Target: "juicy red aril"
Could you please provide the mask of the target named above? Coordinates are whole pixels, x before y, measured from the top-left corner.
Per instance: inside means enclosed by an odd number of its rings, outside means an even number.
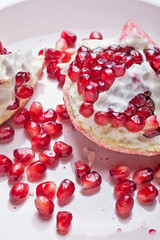
[[[8,141],[12,140],[12,139],[14,135],[14,130],[11,125],[7,124],[4,124],[0,126],[0,142],[7,140]]]
[[[41,133],[36,136],[33,136],[31,139],[31,143],[33,147],[39,148],[43,148],[41,149],[48,147],[51,141],[51,138],[49,134]]]
[[[90,52],[90,49],[89,48],[85,46],[82,46],[78,48],[77,52]]]
[[[145,104],[146,100],[145,96],[143,94],[139,94],[135,96],[131,101],[131,103],[135,105],[135,106],[139,108],[140,107],[141,107]]]
[[[45,49],[41,49],[40,51],[39,49],[38,56],[44,55],[46,50]]]
[[[112,125],[112,126],[116,128],[124,126],[126,122],[126,115],[123,113],[112,112],[111,114],[110,112],[110,122]]]
[[[129,54],[130,51],[134,49],[134,48],[130,46],[125,46],[127,47],[121,47],[120,46],[119,51],[124,52],[128,54]]]
[[[89,84],[90,76],[91,75],[84,73],[86,74],[79,75],[77,83],[78,93],[81,94],[82,94],[85,87]]]
[[[98,87],[99,93],[102,92],[107,91],[108,90],[108,86],[103,82],[102,81],[98,81]]]
[[[133,176],[133,181],[138,185],[144,184],[151,181],[153,178],[153,172],[151,168],[146,168],[139,170],[135,171],[134,175]]]
[[[22,107],[23,108],[19,108],[16,112],[12,118],[12,119],[14,123],[14,124],[19,125],[20,125],[24,124],[28,122],[30,118],[30,116],[29,112],[26,108]]]
[[[125,65],[127,69],[131,67],[135,62],[135,59],[131,56],[124,56],[122,59],[122,61]]]
[[[92,116],[94,112],[93,103],[85,102],[80,106],[79,112],[80,114],[87,118],[91,117]]]
[[[146,49],[148,50],[144,50],[144,51],[146,58],[147,61],[151,62],[153,59],[157,54],[153,49]]]
[[[43,107],[41,103],[37,101],[34,101],[31,105],[29,110],[31,119],[37,121],[39,121],[40,116],[41,116],[43,111]]]
[[[48,166],[55,167],[57,164],[59,160],[59,156],[52,150],[50,149],[49,149],[42,151],[39,155],[39,160],[43,163]]]
[[[7,156],[0,154],[0,174],[4,174],[4,173],[8,172],[8,171],[10,168],[12,164],[12,162]]]
[[[87,67],[90,68],[96,65],[97,60],[98,58],[98,54],[96,53],[90,52],[86,57],[84,62],[83,67]]]
[[[91,51],[98,54],[100,54],[105,50],[103,48],[99,47],[96,48]]]
[[[66,70],[63,66],[63,68],[59,68],[56,73],[56,77],[58,81],[60,86],[63,86],[65,81],[66,74]]]
[[[155,56],[152,61],[153,66],[157,69],[160,69],[160,55],[156,56]]]
[[[76,82],[78,78],[78,73],[79,75],[80,68],[75,65],[72,63],[71,63],[69,67],[67,72],[69,77],[70,78],[72,82]]]
[[[8,110],[14,110],[18,108],[20,104],[20,102],[18,98],[16,97],[15,96],[15,100],[13,104],[8,106],[7,109]]]
[[[88,190],[99,187],[101,185],[102,179],[98,172],[94,171],[93,171],[89,173],[82,178],[81,183],[82,187],[84,190]]]
[[[158,164],[155,169],[154,172],[154,178],[159,184],[160,182],[160,164]]]
[[[55,49],[61,51],[65,51],[68,47],[68,45],[65,39],[63,38],[61,38],[57,40],[55,45]]]
[[[57,221],[56,225],[57,231],[59,234],[67,234],[69,230],[70,225],[72,220],[72,214],[70,212],[66,211],[59,211],[57,214]]]
[[[126,68],[124,63],[120,64],[116,64],[113,66],[113,70],[115,77],[121,77],[125,74]]]
[[[109,50],[105,50],[101,55],[100,53],[100,57],[103,59],[107,59],[105,60],[109,61],[114,52],[115,51]]]
[[[65,104],[59,104],[58,106],[57,104],[56,111],[57,115],[62,119],[65,120],[69,119],[69,117]]]
[[[129,194],[133,193],[136,189],[136,185],[133,181],[129,180],[120,180],[122,181],[118,182],[114,189],[115,196],[118,198],[123,195],[125,194]]]
[[[19,149],[15,149],[13,152],[13,154],[17,161],[22,162],[22,163],[27,161],[31,161],[35,156],[35,155],[34,151],[30,148],[17,148]]]
[[[145,131],[146,132],[142,135],[148,138],[150,138],[155,137],[160,135],[160,127],[158,127],[158,128],[154,130],[151,130]]]
[[[68,179],[64,179],[60,184],[57,191],[57,197],[59,201],[64,203],[68,202],[68,201],[73,194],[75,190],[75,184],[71,181]]]
[[[73,150],[71,146],[61,141],[57,141],[56,143],[55,141],[53,148],[56,154],[60,157],[68,157],[70,154],[71,156],[71,154]]]
[[[131,103],[129,103],[127,108],[124,112],[127,116],[131,116],[135,114],[137,109],[136,106]]]
[[[112,44],[114,45],[110,45],[108,48],[108,50],[112,50],[112,51],[116,52],[120,50],[120,46],[117,44]]]
[[[91,32],[89,39],[95,39],[102,40],[103,38],[101,33],[96,31],[92,31],[94,32]]]
[[[75,162],[75,173],[77,178],[81,179],[86,175],[90,173],[90,168],[85,162],[78,160],[80,161]]]
[[[36,181],[42,178],[44,175],[47,169],[46,165],[40,161],[36,161],[32,163],[31,163],[26,170],[27,177],[29,181]]]
[[[57,60],[56,61],[60,59],[62,55],[63,54],[59,51],[52,48],[48,48],[45,53],[45,60],[51,60],[49,61],[53,60]]]
[[[14,185],[11,189],[9,194],[10,196],[10,201],[15,204],[18,204],[25,200],[26,196],[28,195],[29,189],[29,185],[26,183],[18,183]]]
[[[130,214],[134,204],[134,200],[133,197],[128,194],[124,194],[126,195],[121,195],[123,196],[119,197],[116,203],[116,208],[117,212],[120,217],[126,217]]]
[[[155,199],[158,195],[158,191],[156,187],[154,185],[150,184],[146,186],[145,187],[138,191],[137,196],[138,200],[142,203],[146,203],[154,201]]]
[[[98,58],[96,62],[96,66],[101,66],[103,69],[106,64],[107,64],[107,60],[103,58],[99,57],[101,58]]]
[[[149,116],[146,120],[145,118],[145,124],[144,131],[147,131],[154,130],[158,129],[159,125],[159,121],[158,123],[157,118],[155,115],[153,115]]]
[[[94,103],[98,98],[98,94],[97,90],[94,86],[90,85],[87,85],[84,90],[83,95],[85,102],[89,102]]]
[[[66,30],[61,33],[61,38],[64,38],[66,41],[69,47],[73,47],[74,46],[77,39],[77,36],[72,32]]]
[[[99,125],[104,125],[108,124],[110,120],[110,116],[108,112],[104,112],[100,111],[96,113],[95,112],[94,119],[95,123]]]
[[[119,165],[121,166],[116,166],[111,168],[109,172],[111,177],[114,181],[119,181],[126,178],[130,175],[130,170],[127,166],[123,165]]]
[[[127,54],[124,52],[118,52],[114,53],[110,58],[110,61],[112,61],[118,64],[118,63],[122,61],[123,57]]]
[[[155,105],[152,99],[150,98],[148,98],[145,103],[145,107],[146,105],[153,113],[155,109]]]
[[[57,65],[57,62],[53,61],[51,61],[47,66],[47,73],[48,73],[50,77],[55,78],[56,76],[56,74],[59,68]]]
[[[78,52],[75,58],[75,62],[77,66],[82,67],[83,64],[85,59],[88,54],[88,52]]]
[[[36,136],[39,134],[40,134],[41,130],[41,127],[38,122],[37,122],[33,120],[30,120],[26,123],[25,123],[24,127],[28,133],[29,133],[31,137]]]
[[[35,206],[37,209],[40,215],[44,218],[50,218],[54,210],[54,202],[53,204],[52,200],[45,196],[42,195],[38,197],[37,198],[35,201]]]
[[[62,63],[66,63],[70,61],[71,59],[71,58],[70,54],[65,51],[63,52],[62,53],[62,58],[61,56],[60,60]]]
[[[98,65],[96,66],[94,66],[91,70],[91,78],[95,81],[97,82],[99,80],[102,69],[102,66]]]
[[[143,61],[142,55],[140,54],[141,53],[136,50],[132,50],[131,49],[130,54],[135,60],[136,65],[137,64],[141,64]]]
[[[24,173],[24,166],[21,162],[17,162],[13,164],[10,168],[8,172],[8,177],[10,181],[17,181],[21,178],[23,173]]]
[[[42,128],[43,132],[45,132],[45,133],[50,135],[55,136],[62,134],[62,128],[63,130],[62,124],[56,122],[50,121],[48,122],[43,123]]]
[[[150,97],[151,96],[151,92],[150,91],[146,91],[143,93],[145,97]]]
[[[144,106],[142,107],[137,110],[137,114],[144,118],[145,119],[152,115],[152,111],[146,106]]]
[[[85,68],[81,68],[81,70],[79,72],[78,77],[79,77],[84,74],[90,75],[88,74],[90,74],[90,70],[88,68],[84,67]]]
[[[101,74],[100,76],[100,80],[105,83],[108,87],[109,89],[113,83],[115,79],[115,76],[112,69],[104,69]]]
[[[50,121],[56,121],[57,117],[57,115],[56,111],[51,108],[49,108],[49,109],[42,113],[42,114],[39,119],[41,123],[47,122]]]
[[[141,116],[137,115],[135,115],[133,116],[128,119],[126,125],[125,123],[125,127],[126,127],[128,131],[133,132],[138,132],[142,130],[144,128],[145,124],[144,120]]]
[[[21,98],[22,99],[28,98],[32,96],[34,91],[32,86],[24,84],[25,85],[23,85],[18,89],[16,93],[17,97]]]
[[[20,87],[23,83],[28,82],[30,79],[30,73],[28,72],[19,72],[16,74],[15,81],[16,81],[15,85],[16,87]]]
[[[56,184],[52,181],[48,181],[44,182],[40,184],[36,187],[36,195],[37,197],[41,195],[48,197],[49,199],[53,199],[55,195],[56,191]]]

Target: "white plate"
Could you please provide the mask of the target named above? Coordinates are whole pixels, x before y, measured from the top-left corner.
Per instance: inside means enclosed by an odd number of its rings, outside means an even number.
[[[113,194],[113,187],[108,178],[108,168],[113,165],[118,164],[127,164],[133,171],[138,168],[148,166],[155,167],[160,161],[159,156],[153,157],[146,157],[127,155],[114,152],[103,149],[91,142],[77,131],[73,131],[70,122],[64,122],[64,134],[59,139],[64,141],[73,146],[73,157],[67,162],[60,161],[59,165],[56,169],[48,170],[46,179],[55,181],[57,185],[65,178],[69,178],[76,183],[76,189],[74,197],[70,203],[64,207],[60,207],[55,198],[55,211],[52,218],[47,221],[42,220],[37,213],[34,204],[36,183],[30,183],[30,188],[34,195],[29,197],[23,204],[15,208],[9,201],[9,193],[10,187],[6,177],[0,177],[0,210],[1,214],[0,223],[1,228],[0,233],[0,239],[5,240],[29,240],[27,239],[40,240],[62,239],[79,240],[89,239],[96,240],[123,240],[143,239],[147,240],[160,238],[160,230],[159,226],[160,216],[160,210],[159,199],[150,205],[143,206],[138,203],[135,196],[135,205],[131,216],[126,219],[122,219],[117,216],[114,209],[115,201]],[[87,37],[92,30],[98,30],[103,33],[103,37],[112,37],[119,34],[124,24],[129,18],[133,18],[151,37],[154,41],[160,44],[160,30],[159,26],[160,18],[160,8],[144,2],[127,0],[111,1],[103,0],[99,1],[95,0],[83,0],[79,1],[71,0],[64,1],[42,0],[30,0],[5,8],[0,11],[1,35],[1,41],[6,45],[8,49],[33,49],[36,54],[40,48],[47,47],[54,47],[56,39],[60,36],[60,32],[64,29],[72,30],[77,34],[79,39]],[[73,168],[74,161],[79,160],[86,160],[82,150],[86,146],[96,152],[96,160],[93,165],[93,169],[99,171],[103,178],[103,182],[100,191],[91,196],[85,196],[81,193],[81,189],[75,179]],[[57,81],[49,80],[44,73],[44,77],[39,82],[34,95],[27,104],[28,108],[33,100],[38,100],[43,103],[45,110],[49,107],[55,108],[57,104],[62,103],[62,90],[57,87]],[[16,132],[14,140],[10,144],[0,144],[0,153],[4,154],[13,159],[13,150],[18,147],[30,146],[30,143],[25,134],[23,128],[16,127]],[[72,226],[68,234],[62,237],[56,233],[56,213],[60,210],[70,210],[73,214],[73,219]],[[149,229],[154,229],[158,232],[153,237],[149,233]],[[23,180],[28,181],[24,176]],[[54,139],[51,144],[53,147]]]

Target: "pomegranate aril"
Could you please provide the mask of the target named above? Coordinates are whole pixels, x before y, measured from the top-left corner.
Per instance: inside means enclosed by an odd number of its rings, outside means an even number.
[[[41,195],[48,197],[49,199],[53,199],[55,195],[56,191],[56,186],[55,182],[51,181],[45,181],[47,182],[43,182],[36,187],[36,195],[37,197]]]
[[[43,148],[41,149],[48,147],[50,145],[51,139],[50,135],[49,134],[41,133],[36,136],[34,136],[31,138],[31,142],[32,146],[38,148]]]
[[[152,138],[160,135],[160,127],[158,127],[158,128],[154,130],[149,130],[147,131],[142,135],[148,138]]]
[[[49,149],[42,151],[39,155],[39,160],[47,166],[55,167],[57,164],[59,160],[59,156],[52,150],[50,149]]]
[[[136,185],[133,181],[129,180],[125,180],[127,179],[123,180],[120,180],[117,184],[114,189],[114,193],[117,198],[118,198],[123,195],[125,194],[129,194],[133,193],[136,189]]]
[[[98,81],[98,87],[99,93],[106,91],[109,89],[107,85],[103,82],[102,81]]]
[[[42,114],[39,119],[40,122],[43,123],[50,121],[56,121],[57,117],[57,115],[56,111],[51,108],[49,108],[49,109],[42,113]]]
[[[40,180],[43,176],[44,178],[44,175],[47,169],[46,165],[40,161],[36,161],[32,163],[31,163],[26,170],[27,177],[29,181],[35,181]]]
[[[80,106],[79,112],[80,114],[87,118],[91,117],[92,116],[94,112],[93,103],[85,102]]]
[[[124,112],[128,117],[134,115],[135,114],[137,109],[136,106],[131,103],[129,103],[127,108]]]
[[[146,203],[153,202],[158,195],[158,191],[156,187],[154,185],[150,184],[146,186],[138,191],[137,196],[138,200],[142,203]]]
[[[52,121],[47,122],[43,123],[42,128],[43,132],[52,136],[57,136],[61,134],[62,134],[62,128],[63,130],[62,124]]]
[[[69,117],[65,104],[59,104],[58,106],[57,104],[56,111],[57,115],[62,119],[64,120],[68,120],[69,118]]]
[[[125,65],[127,69],[131,67],[135,62],[135,59],[131,56],[124,56],[122,59],[122,61]]]
[[[95,39],[102,40],[103,38],[101,33],[97,31],[92,31],[94,32],[91,32],[89,39]]]
[[[26,108],[22,107],[23,108],[19,108],[12,118],[12,119],[14,123],[14,124],[19,125],[20,125],[24,124],[28,122],[30,118],[30,116],[29,112]]]
[[[144,50],[145,56],[146,56],[146,60],[149,62],[151,62],[153,59],[157,54],[155,50],[151,49],[146,49],[148,50]]]
[[[131,49],[130,54],[135,60],[136,65],[137,64],[141,64],[143,62],[143,58],[141,54],[141,53],[136,50],[132,50]]]
[[[40,134],[41,130],[41,127],[38,122],[37,122],[33,120],[29,120],[28,122],[24,124],[24,127],[28,133],[29,133],[31,137],[36,136],[39,134]]]
[[[154,172],[154,180],[156,180],[159,184],[160,182],[160,164],[158,164],[155,169]]]
[[[108,48],[108,50],[112,50],[112,51],[116,52],[120,50],[120,46],[117,44],[112,44],[114,45],[110,45]]]
[[[131,101],[131,103],[135,105],[135,106],[139,108],[140,107],[141,107],[145,104],[146,100],[145,96],[144,95],[140,93],[141,94],[136,95]]]
[[[62,55],[62,52],[59,51],[52,48],[48,48],[45,53],[45,60],[50,60],[48,61],[55,60],[56,60],[56,61],[60,59]]]
[[[18,87],[22,86],[22,84],[29,81],[30,79],[30,73],[28,72],[19,72],[16,74],[15,81],[16,81],[15,86]]]
[[[23,202],[27,196],[29,191],[29,185],[26,183],[16,183],[11,189],[9,194],[10,196],[10,201],[15,204],[19,204]]]
[[[123,113],[112,112],[111,114],[110,112],[110,122],[112,126],[116,128],[121,127],[123,127],[125,124],[127,120],[126,115]]]
[[[155,109],[155,104],[151,98],[147,98],[149,99],[146,99],[145,104],[145,106],[147,106],[153,113]]]
[[[4,173],[8,172],[8,171],[12,165],[12,162],[7,156],[0,154],[0,174],[4,174]]]
[[[84,162],[80,160],[76,162],[75,162],[74,166],[75,164],[75,173],[77,178],[80,179],[81,179],[86,175],[90,173],[90,167]]]
[[[9,141],[12,140],[12,139],[14,135],[14,130],[11,125],[7,124],[4,124],[0,126],[0,142],[7,141],[5,140]]]
[[[103,60],[103,58],[107,60],[108,61],[109,61],[111,57],[114,53],[114,51],[110,50],[105,50],[101,55],[100,53],[100,58],[102,58]]]
[[[55,141],[53,148],[56,154],[60,157],[66,157],[70,156],[73,150],[71,146],[61,141],[57,141],[56,143]]]
[[[91,85],[87,85],[84,90],[83,94],[84,100],[85,102],[89,102],[94,103],[98,98],[98,93],[97,89],[93,86]]]
[[[79,75],[80,68],[72,63],[71,63],[69,67],[67,72],[69,77],[70,78],[72,82],[76,82],[78,78],[78,73]]]
[[[8,173],[8,175],[9,181],[13,182],[11,181],[18,181],[22,176],[24,172],[24,166],[21,162],[17,162],[13,164],[12,165],[9,170]]]
[[[60,234],[67,234],[69,230],[69,228],[71,224],[72,218],[73,218],[71,213],[67,211],[59,211],[57,214],[57,224],[56,222],[57,232]]]
[[[85,59],[86,59],[86,57],[88,54],[88,52],[78,52],[75,58],[75,62],[77,66],[82,67],[83,64]]]
[[[103,48],[99,47],[96,48],[91,51],[98,54],[100,54],[105,50]]]
[[[157,118],[155,115],[153,115],[149,116],[146,120],[145,118],[145,126],[143,130],[146,131],[154,130],[158,129],[159,125],[159,121],[158,123]]]
[[[113,66],[113,70],[115,77],[121,77],[125,74],[126,68],[125,64],[123,63],[121,64],[116,64]]]
[[[66,75],[66,69],[64,68],[59,68],[56,73],[56,77],[58,81],[60,86],[63,86],[65,81]]]
[[[69,62],[71,59],[71,58],[70,54],[65,51],[63,52],[62,53],[62,57],[60,58],[60,62],[65,63]]]
[[[133,180],[137,185],[141,185],[151,181],[153,180],[153,170],[150,168],[143,168],[145,169],[141,169],[136,171],[135,172],[133,176]]]
[[[61,38],[64,38],[66,41],[69,47],[73,47],[75,45],[77,38],[77,36],[72,32],[66,30],[61,33]]]
[[[134,49],[134,48],[130,46],[125,46],[127,47],[121,47],[120,46],[119,51],[124,52],[128,54],[129,54],[130,51]]]
[[[134,200],[132,196],[128,194],[124,194],[126,195],[122,195],[121,198],[120,196],[116,202],[116,208],[117,212],[120,217],[128,217],[128,216],[131,212],[133,208],[134,202]]]
[[[126,129],[131,132],[137,132],[141,131],[144,127],[145,126],[145,122],[143,118],[141,116],[137,115],[135,115],[131,116],[131,117],[127,119],[127,121],[125,125]]]
[[[152,115],[152,111],[146,106],[144,106],[142,107],[137,110],[137,114],[144,118],[145,119]]]
[[[99,125],[107,125],[108,124],[110,120],[110,116],[108,112],[98,111],[100,112],[95,113],[94,118],[95,123]]]
[[[55,78],[56,76],[56,74],[59,68],[57,64],[57,62],[53,61],[51,61],[47,66],[47,72],[50,77]]]
[[[86,57],[84,62],[83,67],[88,67],[90,70],[90,68],[95,66],[98,58],[98,54],[96,53],[90,52]]]
[[[85,74],[79,75],[77,83],[78,93],[81,94],[82,94],[85,87],[89,84],[90,80],[90,75],[86,73]]]
[[[89,190],[99,187],[101,185],[102,179],[99,173],[95,171],[93,171],[89,173],[83,177],[82,178],[81,183],[83,191],[84,190]]]
[[[34,91],[32,86],[24,84],[25,85],[23,85],[18,89],[16,93],[17,97],[21,98],[22,99],[28,98],[32,96]]]
[[[13,154],[16,159],[16,161],[22,162],[22,163],[24,162],[33,160],[35,156],[35,152],[30,148],[17,148],[19,149],[15,149],[13,152]]]
[[[149,91],[150,90],[146,91],[143,93],[146,98],[151,96],[151,92]]]
[[[102,68],[102,66],[98,65],[96,66],[94,66],[91,70],[91,79],[92,79],[97,82],[99,79],[101,74]]]
[[[54,202],[53,204],[52,200],[45,196],[41,195],[42,196],[37,197],[35,201],[35,206],[37,209],[40,215],[44,218],[50,218],[54,210]]]
[[[129,166],[123,165],[119,165],[121,166],[116,166],[111,168],[109,172],[111,177],[114,181],[119,181],[123,179],[125,179],[129,176],[131,171],[130,170],[128,167]]]
[[[107,64],[107,60],[101,57],[99,58],[98,58],[95,66],[101,66],[103,69],[106,64]]]
[[[89,48],[85,46],[82,46],[78,48],[77,52],[90,52],[90,49]]]
[[[68,45],[65,39],[63,38],[61,38],[57,40],[55,45],[55,49],[61,51],[65,51],[68,47]]]
[[[34,101],[31,105],[29,110],[30,116],[32,120],[39,121],[39,119],[43,112],[43,107],[41,103],[37,101]]]
[[[8,106],[7,109],[8,110],[15,110],[19,107],[20,103],[19,99],[16,97],[15,96],[15,100],[13,104]]]
[[[112,69],[107,69],[107,68],[103,70],[100,76],[100,80],[105,83],[108,87],[109,89],[111,87],[114,82],[115,78],[115,77],[114,73]]]
[[[46,49],[41,49],[40,51],[39,49],[38,56],[45,55]]]
[[[112,61],[116,63],[117,64],[121,62],[124,56],[126,56],[126,53],[124,52],[115,52],[117,53],[112,53],[114,54],[110,57],[110,61]]]
[[[64,179],[60,184],[57,191],[57,197],[60,202],[64,203],[68,202],[71,197],[74,193],[75,189],[75,185],[72,181],[68,179]]]
[[[160,70],[160,55],[156,56],[155,56],[152,61],[153,66],[158,70],[159,68]]]
[[[90,75],[90,69],[89,69],[85,67],[83,69],[82,67],[80,71],[79,72],[78,77],[79,77],[84,74]]]

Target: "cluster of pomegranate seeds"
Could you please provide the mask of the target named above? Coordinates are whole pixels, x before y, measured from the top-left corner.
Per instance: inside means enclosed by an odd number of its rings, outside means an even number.
[[[4,124],[0,126],[0,142],[9,141],[13,139],[14,134],[14,130],[11,125],[7,124]]]
[[[150,65],[157,74],[159,74],[160,73],[159,69],[160,71],[160,49],[156,47],[153,48],[155,49],[150,49],[144,50],[144,53],[146,57],[146,59],[150,64]]]

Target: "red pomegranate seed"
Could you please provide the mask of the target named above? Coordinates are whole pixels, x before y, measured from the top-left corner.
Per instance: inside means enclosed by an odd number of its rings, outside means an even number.
[[[60,184],[57,191],[57,197],[60,202],[64,203],[68,202],[71,197],[74,193],[75,189],[75,185],[72,181],[68,179],[64,179]]]
[[[64,38],[66,41],[69,47],[73,47],[74,46],[77,39],[77,36],[72,32],[66,30],[61,33],[61,38]]]
[[[4,174],[4,173],[8,172],[8,171],[10,168],[12,164],[12,162],[7,156],[0,154],[0,174]]]
[[[118,52],[114,53],[110,58],[110,61],[112,61],[116,63],[117,64],[119,64],[122,60],[125,55],[126,57],[126,53],[124,52]]]
[[[150,184],[146,186],[145,187],[138,191],[137,196],[138,200],[142,203],[144,203],[153,202],[158,195],[158,191],[156,187],[154,185]]]
[[[143,94],[139,94],[135,96],[131,101],[131,103],[135,105],[135,106],[139,108],[140,107],[141,107],[145,104],[146,100],[145,96]]]
[[[99,47],[96,48],[91,51],[98,54],[100,54],[105,50],[103,48]]]
[[[66,69],[64,68],[59,68],[56,73],[56,77],[58,81],[60,86],[63,86],[65,81],[66,75]]]
[[[111,87],[115,79],[115,76],[112,69],[104,69],[101,74],[100,76],[100,80],[105,83],[108,87],[109,89]]]
[[[114,193],[117,198],[118,198],[123,195],[125,194],[129,194],[133,193],[136,189],[136,185],[133,181],[129,180],[125,180],[127,179],[123,180],[120,180],[122,181],[118,182],[114,189]]]
[[[30,73],[28,72],[19,72],[16,74],[15,81],[16,81],[15,86],[18,87],[22,86],[22,84],[29,81],[30,79]]]
[[[13,152],[13,154],[17,161],[18,161],[23,163],[24,162],[33,160],[35,156],[35,152],[30,148],[17,148],[19,149],[15,149]]]
[[[28,98],[32,96],[34,91],[32,86],[24,84],[25,85],[23,85],[18,89],[16,93],[17,97],[21,98],[22,99]]]
[[[62,128],[63,130],[62,124],[52,121],[47,122],[43,123],[42,128],[43,132],[50,135],[54,136],[58,136],[58,135],[62,134]]]
[[[16,183],[11,189],[9,194],[10,196],[10,201],[15,204],[19,204],[23,202],[27,196],[29,191],[29,185],[26,183]]]
[[[45,60],[50,60],[48,61],[55,60],[56,60],[56,61],[60,59],[62,55],[62,52],[59,51],[52,48],[48,48],[45,53]]]
[[[144,50],[144,51],[146,58],[147,61],[151,62],[153,59],[157,54],[155,50],[151,49],[146,49],[148,50]]]
[[[38,56],[45,55],[46,50],[45,49],[41,49],[38,53]]]
[[[90,35],[89,39],[95,39],[102,40],[103,38],[101,33],[96,31],[93,31]]]
[[[39,119],[43,112],[43,107],[41,103],[37,101],[35,101],[30,105],[30,109],[29,110],[31,119],[35,121],[39,121]]]
[[[88,85],[90,81],[89,82],[90,78],[90,75],[86,73],[85,74],[79,75],[77,83],[78,93],[81,94],[83,93],[84,88]]]
[[[134,48],[130,46],[125,46],[127,47],[120,47],[119,50],[128,54],[129,54],[130,51],[134,49]]]
[[[90,52],[90,49],[89,48],[85,46],[82,46],[78,48],[77,52]]]
[[[107,91],[108,90],[108,86],[103,82],[102,81],[98,81],[98,87],[99,93],[102,92]]]
[[[129,115],[129,117],[135,114],[137,109],[136,106],[131,103],[130,102],[127,108],[124,112],[128,117]]]
[[[143,93],[145,97],[150,97],[151,96],[151,92],[150,91],[146,91]]]
[[[14,135],[14,130],[11,125],[7,124],[4,124],[0,126],[0,142],[7,141],[5,140],[9,141],[12,140],[12,139]]]
[[[51,78],[55,78],[56,76],[56,74],[59,68],[57,64],[57,62],[53,61],[51,61],[47,66],[47,72],[48,74]]]
[[[57,214],[57,224],[56,222],[57,228],[57,232],[60,234],[67,234],[69,230],[69,228],[71,224],[72,218],[73,218],[71,213],[67,211],[59,211]]]
[[[137,110],[137,114],[144,118],[145,119],[152,115],[152,111],[146,106],[144,106],[142,107]]]
[[[120,46],[117,44],[112,44],[114,45],[110,45],[108,48],[108,50],[112,50],[112,51],[116,52],[120,50]]]
[[[45,196],[42,195],[38,197],[37,198],[35,201],[35,206],[37,209],[39,213],[43,218],[48,218],[46,219],[50,218],[54,210],[54,202],[53,204],[52,200]]]
[[[63,38],[61,38],[57,40],[55,45],[55,49],[61,51],[65,51],[68,47],[68,45],[65,39]]]
[[[33,120],[30,120],[26,123],[25,123],[24,127],[28,133],[29,133],[31,137],[36,136],[39,134],[40,134],[41,130],[41,128],[38,122],[37,122]]]
[[[24,172],[24,166],[21,162],[17,162],[13,164],[10,168],[8,172],[8,175],[9,181],[18,181],[22,176]]]
[[[30,118],[30,116],[29,112],[26,108],[22,107],[23,108],[19,108],[12,118],[12,119],[14,123],[14,124],[19,125],[20,125],[24,124],[28,122]]]
[[[44,182],[40,184],[36,187],[36,195],[37,197],[41,195],[48,197],[49,199],[53,199],[55,195],[56,191],[56,186],[55,182],[51,181],[47,181],[45,182]]]
[[[92,116],[94,112],[93,103],[85,102],[80,106],[79,112],[80,114],[87,118],[91,117]]]
[[[153,138],[151,137],[159,136],[160,134],[160,127],[156,128],[158,129],[152,130],[147,131],[142,135],[148,138]]]
[[[60,60],[60,62],[65,63],[69,62],[71,59],[71,58],[70,54],[65,51],[63,53],[62,51],[62,56]]]
[[[77,178],[80,179],[81,179],[86,175],[90,173],[90,167],[84,162],[80,160],[76,162],[75,163],[75,173]]]
[[[42,114],[39,119],[41,123],[44,123],[50,121],[56,121],[57,117],[57,115],[56,111],[51,108],[49,108],[49,109],[42,113]]]
[[[69,117],[65,104],[59,104],[58,106],[57,104],[56,111],[57,115],[62,119],[65,120],[69,119]]]
[[[109,61],[114,52],[115,51],[109,50],[105,50],[101,55],[100,53],[100,57],[106,59],[108,61]]]
[[[31,163],[26,170],[27,177],[29,181],[36,181],[41,179],[44,175],[47,169],[46,165],[40,161],[36,161],[32,163]]]
[[[112,125],[112,126],[116,128],[124,126],[127,120],[126,117],[127,116],[123,113],[112,112],[111,114],[110,112],[110,122]]]
[[[85,102],[89,102],[94,103],[98,98],[98,93],[97,89],[93,86],[91,85],[87,85],[84,90],[83,95]]]
[[[129,170],[128,166],[122,165],[118,166],[116,166],[111,168],[109,172],[111,177],[114,181],[119,181],[123,179],[126,179],[130,174],[130,168]]]
[[[49,134],[41,133],[36,136],[33,136],[31,139],[31,143],[33,147],[40,148],[42,149],[45,148],[49,146],[51,141],[51,138]]]
[[[123,63],[121,64],[116,64],[113,66],[113,70],[115,77],[121,77],[125,74],[126,68],[125,64]]]
[[[110,116],[108,112],[104,112],[100,111],[96,113],[95,112],[94,119],[95,123],[99,125],[107,125],[108,124],[110,120]]]
[[[133,181],[138,185],[144,184],[151,181],[153,178],[153,170],[150,168],[143,168],[145,169],[141,169],[136,171],[135,172],[133,176]]]
[[[15,96],[15,100],[13,104],[8,106],[7,109],[8,110],[15,110],[19,107],[20,103],[19,99],[16,97]]]
[[[132,50],[131,49],[130,54],[135,60],[136,65],[137,64],[141,64],[143,61],[142,55],[140,54],[141,53],[136,50]]]
[[[159,125],[159,121],[158,123],[157,118],[155,115],[153,115],[149,116],[146,120],[145,118],[145,125],[144,130],[147,131],[154,130],[158,129]]]
[[[126,127],[128,131],[133,132],[138,132],[142,130],[144,128],[145,124],[144,120],[141,116],[137,115],[135,115],[133,116],[128,119],[126,125],[125,123],[125,127]]]
[[[91,79],[92,79],[97,82],[97,80],[99,80],[102,70],[102,66],[98,65],[96,66],[94,66],[91,70]]]
[[[152,61],[153,66],[157,69],[160,69],[160,55],[156,56],[155,56]]]
[[[134,201],[133,197],[128,194],[124,194],[126,195],[121,195],[123,196],[119,197],[116,203],[116,208],[117,212],[120,217],[128,217],[128,216],[131,212],[132,208],[133,210]]]
[[[42,151],[39,155],[39,160],[45,164],[47,166],[55,167],[57,164],[59,160],[59,156],[52,150],[50,149],[49,149]]]
[[[104,58],[100,58],[102,57],[98,58],[96,64],[98,66],[102,66],[100,67],[104,68],[108,61]]]
[[[81,181],[81,183],[83,190],[88,190],[99,187],[101,185],[102,179],[98,172],[94,171],[91,172],[83,177]]]
[[[159,184],[160,182],[160,164],[158,164],[155,169],[154,174],[154,178]]]
[[[149,108],[150,108],[150,109],[153,113],[155,109],[155,105],[152,99],[150,98],[146,100],[145,105],[146,106]]]
[[[88,68],[84,67],[85,68],[81,68],[81,70],[79,72],[78,77],[79,77],[84,74],[90,75],[90,70]]]
[[[125,65],[127,69],[131,67],[135,62],[135,59],[131,56],[124,56],[122,59],[122,61]]]
[[[66,157],[70,156],[73,150],[71,146],[61,141],[57,141],[56,143],[55,141],[53,148],[56,154],[60,157]]]
[[[84,62],[83,67],[86,67],[90,69],[90,68],[95,66],[97,62],[98,56],[98,54],[93,52],[90,52],[86,57],[85,61]]]
[[[78,73],[79,75],[80,68],[75,65],[72,63],[71,63],[69,67],[67,72],[69,77],[70,78],[72,82],[76,82],[78,78]]]
[[[78,52],[75,58],[75,62],[77,66],[82,67],[85,59],[86,59],[86,57],[88,54],[88,52]]]

